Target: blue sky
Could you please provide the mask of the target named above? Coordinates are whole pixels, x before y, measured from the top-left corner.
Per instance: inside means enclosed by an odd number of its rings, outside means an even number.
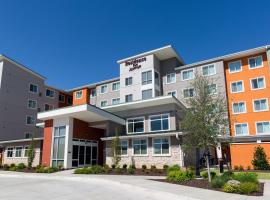
[[[266,0],[255,1],[207,0],[202,1],[196,0],[183,1],[143,0],[117,0],[111,1],[91,0],[48,0],[44,1],[38,0],[13,0],[1,2],[0,16],[1,20],[0,37],[0,54],[4,54],[22,63],[48,78],[47,84],[64,89],[70,88],[119,76],[119,68],[116,61],[123,58],[166,45],[172,44],[187,63],[189,63],[259,46],[270,44],[270,23],[269,19],[270,1]]]

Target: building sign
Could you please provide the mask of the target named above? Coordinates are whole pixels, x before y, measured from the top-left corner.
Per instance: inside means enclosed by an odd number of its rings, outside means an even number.
[[[141,68],[141,64],[142,62],[146,62],[147,58],[146,60],[146,57],[141,57],[143,58],[138,58],[133,60],[127,61],[125,62],[125,66],[133,66],[128,70],[131,71],[135,71],[133,70],[137,69]]]

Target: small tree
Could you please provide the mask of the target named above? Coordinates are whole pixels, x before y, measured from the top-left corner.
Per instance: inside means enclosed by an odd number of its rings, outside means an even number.
[[[267,159],[267,156],[265,152],[263,147],[259,146],[254,148],[254,153],[253,157],[252,164],[254,168],[254,169],[261,170],[266,170],[270,169],[270,167],[269,163]]]
[[[115,130],[116,135],[114,139],[112,141],[112,150],[113,156],[112,161],[113,159],[113,163],[116,167],[118,166],[120,161],[121,161],[121,156],[120,141],[118,131],[118,129]]]
[[[28,151],[28,155],[27,153],[28,159],[28,168],[32,168],[32,166],[35,156],[35,141],[33,137],[32,138],[32,139],[29,146]]]
[[[205,153],[206,163],[207,165],[209,182],[211,182],[210,168],[209,163],[209,147],[216,147],[219,141],[220,136],[225,135],[228,124],[227,113],[227,105],[224,96],[218,93],[212,82],[204,76],[196,74],[195,78],[190,87],[194,88],[193,97],[187,101],[188,107],[189,107],[181,124],[184,131],[186,133],[183,137],[183,147],[186,149],[191,149],[195,150],[196,148],[203,149]]]

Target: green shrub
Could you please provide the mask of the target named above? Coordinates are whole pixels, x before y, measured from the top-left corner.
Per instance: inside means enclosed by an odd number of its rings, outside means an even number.
[[[8,164],[4,164],[3,167],[4,170],[8,170],[10,166]]]
[[[9,171],[16,171],[17,169],[17,167],[15,166],[11,167],[10,166]]]
[[[12,168],[16,167],[16,166],[13,162],[11,165],[10,163],[10,168]]]
[[[135,173],[135,169],[133,165],[130,165],[127,170],[128,173],[130,174],[134,174]]]
[[[115,163],[114,165],[113,163],[111,166],[112,169],[115,169],[116,167]]]
[[[231,171],[227,171],[225,172],[220,176],[225,177],[229,178],[232,177],[234,173]]]
[[[88,168],[92,169],[91,170],[92,174],[100,174],[104,172],[104,168],[102,166],[98,165],[94,165]]]
[[[92,171],[90,167],[85,167],[83,168],[79,168],[74,171],[75,174],[92,174]]]
[[[267,159],[267,156],[263,147],[259,146],[257,147],[255,147],[253,157],[252,164],[254,167],[254,169],[261,170],[266,170],[270,169],[270,165]]]
[[[106,174],[110,172],[111,171],[109,166],[105,164],[103,168],[104,169],[104,173],[106,173]]]
[[[146,165],[142,165],[142,169],[145,170],[147,169],[147,166]]]
[[[244,169],[245,168],[241,165],[239,165],[239,171],[243,171]]]
[[[259,191],[259,187],[257,183],[251,182],[245,182],[241,183],[238,189],[239,193],[244,194],[249,194],[254,192],[258,192]]]
[[[208,179],[208,172],[206,171],[202,173],[202,177],[205,179]],[[216,172],[212,171],[210,173],[212,179],[214,179],[216,176]]]
[[[123,164],[123,169],[127,169],[127,164]]]
[[[137,169],[136,168],[135,164],[133,164],[129,166],[133,169]]]
[[[221,177],[218,177],[214,178],[211,182],[211,186],[214,188],[222,188],[226,183],[226,179],[225,179]]]
[[[150,170],[152,171],[156,171],[156,166],[155,165],[151,165]]]
[[[171,171],[175,171],[180,170],[180,166],[178,165],[174,165],[167,168],[167,173],[169,173]]]
[[[58,168],[50,167],[46,167],[42,166],[38,168],[36,168],[36,173],[52,173],[58,171]]]
[[[225,185],[223,187],[223,191],[229,193],[237,193],[238,191],[238,189],[239,187],[234,186],[227,183],[225,183]]]
[[[116,173],[121,174],[122,173],[122,169],[120,167],[116,167],[115,170]]]
[[[166,170],[170,167],[169,166],[165,164],[164,166],[163,164],[163,169]]]
[[[17,167],[19,169],[25,169],[26,167],[27,166],[23,163],[19,163]]]
[[[241,183],[244,182],[251,182],[256,183],[258,182],[257,175],[256,173],[248,172],[240,172],[238,173],[237,173],[233,175],[233,179],[240,181]]]
[[[190,180],[194,178],[194,174],[193,172],[189,170],[185,171],[179,170],[173,170],[175,171],[170,171],[167,176],[167,180],[177,182],[181,182]]]

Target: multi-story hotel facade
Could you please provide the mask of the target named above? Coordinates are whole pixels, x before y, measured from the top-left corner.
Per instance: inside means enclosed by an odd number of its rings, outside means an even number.
[[[270,66],[269,62],[270,54],[270,46],[265,46],[194,63],[186,64],[172,46],[164,47],[119,60],[119,77],[71,89],[67,91],[58,91],[70,98],[71,105],[55,103],[59,105],[47,111],[42,110],[37,115],[37,119],[43,122],[39,124],[44,132],[40,140],[41,146],[40,163],[47,166],[62,166],[66,168],[78,167],[94,164],[112,164],[112,140],[117,136],[120,140],[121,158],[120,165],[127,164],[134,164],[138,167],[156,165],[159,169],[165,165],[177,164],[181,166],[187,166],[194,163],[194,156],[183,151],[183,144],[182,137],[184,133],[181,129],[181,121],[188,106],[187,100],[193,97],[194,91],[192,84],[196,74],[200,74],[212,80],[210,87],[213,95],[218,94],[227,99],[228,115],[230,125],[226,141],[222,147],[211,153],[213,158],[225,156],[227,160],[231,162],[232,166],[239,165],[252,167],[251,162],[255,146],[262,145],[270,158],[270,117],[269,112]],[[9,146],[4,146],[4,154],[7,154]]]

